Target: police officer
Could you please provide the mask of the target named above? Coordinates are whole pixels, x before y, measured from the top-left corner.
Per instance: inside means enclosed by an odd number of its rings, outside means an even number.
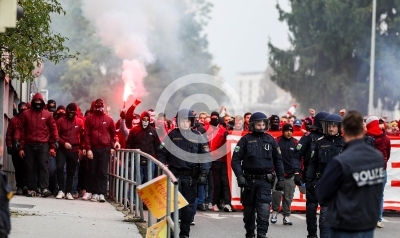
[[[190,228],[190,224],[192,220],[194,211],[194,205],[197,195],[197,185],[205,185],[207,181],[207,177],[210,167],[211,158],[208,145],[201,133],[191,128],[194,123],[194,116],[191,110],[183,109],[177,113],[176,119],[178,126],[178,128],[173,129],[163,141],[157,151],[157,159],[161,162],[168,165],[169,169],[179,181],[179,189],[189,204],[180,210],[180,214],[181,220],[179,237],[184,238],[189,237]]]
[[[312,153],[310,162],[309,167],[307,173],[307,183],[306,181],[307,192],[311,193],[315,193],[315,186],[320,179],[322,175],[323,175],[327,165],[332,161],[333,157],[341,153],[344,143],[344,141],[340,134],[341,130],[341,123],[342,117],[337,114],[330,114],[322,121],[322,125],[324,136],[320,137],[316,142],[315,147]],[[324,224],[324,221],[327,209],[327,204],[319,202],[321,207],[319,220],[320,236],[322,238],[329,238],[330,233],[330,229]],[[315,222],[316,220],[316,215],[317,203],[314,204],[315,218]]]
[[[251,115],[249,128],[252,132],[242,137],[235,148],[233,154],[231,165],[237,179],[238,186],[242,188],[241,198],[241,202],[244,207],[243,213],[246,232],[246,238],[250,238],[255,237],[254,231],[256,230],[255,221],[257,222],[257,237],[264,238],[268,230],[269,222],[271,195],[272,171],[274,166],[278,181],[275,189],[282,192],[284,185],[284,176],[283,163],[280,149],[273,137],[265,132],[268,128],[268,118],[264,113],[258,112]],[[257,221],[254,213],[257,212]]]
[[[380,211],[380,206],[383,190],[383,183],[385,178],[383,157],[381,153],[365,143],[362,122],[362,117],[360,113],[356,111],[349,111],[345,116],[342,123],[343,131],[343,135],[347,143],[343,149],[342,153],[334,158],[327,167],[323,175],[316,188],[317,196],[320,203],[328,205],[325,221],[325,225],[331,227],[331,238],[348,237],[357,237],[372,238],[376,224]]]
[[[293,170],[296,171],[294,179],[296,185],[301,186],[302,181],[306,181],[306,175],[314,145],[317,139],[323,136],[322,130],[322,126],[321,122],[329,113],[323,111],[316,114],[314,120],[313,125],[310,126],[310,131],[305,134],[300,140],[296,147],[296,152],[292,161],[293,163]],[[316,209],[318,202],[314,192],[310,192],[306,189],[306,219],[308,234],[307,238],[313,238],[317,237]],[[299,164],[302,160],[303,165]],[[301,177],[300,172],[302,173],[303,178]]]

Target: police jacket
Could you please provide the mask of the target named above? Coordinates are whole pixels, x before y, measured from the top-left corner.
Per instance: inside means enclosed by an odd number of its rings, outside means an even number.
[[[244,174],[269,174],[275,169],[278,179],[284,179],[284,174],[283,163],[280,149],[277,143],[274,138],[270,135],[266,133],[260,134],[254,132],[244,135],[239,141],[234,150],[232,159],[231,166],[234,172],[237,177]]]
[[[375,139],[373,137],[366,135],[365,134],[364,139],[366,143],[374,148],[375,148]]]
[[[315,147],[311,155],[311,159],[307,173],[307,180],[310,181],[314,180],[316,178],[320,178],[323,174],[326,167],[332,160],[336,155],[340,154],[342,150],[344,145],[344,139],[340,136],[329,136],[325,135],[321,137],[316,141]]]
[[[168,165],[172,172],[176,175],[173,170],[186,171],[192,170],[195,167],[199,166],[202,173],[208,173],[211,163],[211,157],[209,152],[209,148],[208,144],[202,135],[197,131],[192,129],[188,130],[181,130],[178,128],[174,128],[163,141],[157,150],[156,154],[156,158],[161,162]]]
[[[316,194],[319,202],[328,204],[325,220],[326,225],[334,229],[348,231],[361,231],[374,229],[379,216],[381,199],[382,199],[384,177],[384,164],[383,157],[381,153],[365,143],[364,138],[351,141],[345,146],[343,151],[340,155],[336,156],[328,166],[323,176],[316,187]]]
[[[293,168],[296,172],[300,172],[301,170],[301,165],[300,161],[303,159],[304,170],[306,171],[308,169],[309,163],[313,149],[313,145],[319,137],[320,138],[323,134],[317,131],[311,131],[313,132],[308,132],[303,136],[301,138],[298,143],[296,147],[296,152],[292,161],[293,163]]]

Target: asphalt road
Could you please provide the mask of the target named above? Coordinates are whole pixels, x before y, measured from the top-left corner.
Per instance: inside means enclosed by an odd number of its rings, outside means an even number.
[[[235,212],[231,213],[221,212],[210,212],[212,211],[202,212],[198,211],[195,218],[195,225],[191,227],[190,238],[228,238],[245,237],[245,233],[242,212]],[[282,220],[282,215],[278,214],[278,222],[275,224],[270,224],[267,236],[269,238],[306,238],[307,236],[306,221],[305,214],[292,214],[290,218],[293,223],[292,226],[283,225]],[[380,228],[375,229],[375,237],[380,238],[389,238],[400,237],[400,215],[387,214],[384,218],[383,222],[385,227],[380,229]]]

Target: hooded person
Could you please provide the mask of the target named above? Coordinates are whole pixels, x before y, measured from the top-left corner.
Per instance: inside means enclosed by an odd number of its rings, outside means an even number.
[[[385,179],[383,185],[383,187],[385,187],[387,179],[387,174],[386,170],[387,166],[387,163],[390,158],[391,150],[391,143],[389,137],[384,133],[380,127],[380,125],[379,118],[375,116],[370,116],[366,121],[367,135],[372,137],[375,141],[375,148],[381,152],[383,156],[384,160],[384,173]],[[383,194],[381,204],[379,218],[377,222],[377,227],[382,228],[383,226],[382,222],[383,204]]]
[[[57,127],[59,134],[60,140],[60,147],[57,154],[57,179],[59,191],[56,197],[58,199],[66,197],[69,201],[74,199],[71,193],[72,191],[73,178],[75,174],[75,172],[79,159],[79,154],[86,154],[86,151],[84,149],[84,123],[82,119],[77,116],[78,106],[74,103],[69,103],[66,109],[66,114],[57,120]],[[64,170],[65,165],[66,166],[67,178],[65,183]]]
[[[94,109],[93,113],[86,118],[84,123],[85,133],[85,145],[87,153],[88,162],[89,180],[87,186],[87,191],[82,199],[87,200],[89,199],[94,202],[98,201],[105,202],[105,196],[107,193],[107,181],[109,160],[111,152],[115,148],[120,149],[119,139],[115,128],[115,124],[113,120],[104,110],[105,106],[104,100],[99,98],[100,99],[95,100],[93,105]]]
[[[157,149],[160,145],[160,140],[157,133],[156,129],[150,125],[150,115],[148,111],[141,112],[139,125],[134,127],[130,130],[126,144],[127,149],[139,149],[143,152],[155,157]],[[141,156],[140,161],[140,173],[142,184],[148,181],[147,165],[148,159]]]
[[[155,109],[150,109],[146,112],[148,112],[150,117],[150,121],[149,121],[151,126],[154,128],[156,127],[155,123],[155,119],[156,115],[154,114],[156,114],[154,110]]]
[[[40,93],[36,93],[33,97],[31,102],[32,108],[27,110],[20,115],[20,125],[17,129],[15,139],[20,141],[19,148],[19,156],[24,159],[26,168],[27,194],[30,197],[35,196],[39,185],[43,196],[47,197],[51,195],[51,193],[48,189],[49,185],[48,158],[49,159],[48,153],[54,157],[56,148],[58,147],[58,141],[59,139],[57,127],[54,119],[50,112],[44,109],[45,105],[43,97]]]
[[[56,120],[57,120],[63,116],[66,115],[66,110],[65,106],[61,105],[59,105],[56,110],[56,111],[55,115],[53,112],[53,115],[55,119]]]
[[[20,124],[20,116],[27,108],[26,102],[20,102],[17,108],[18,110],[16,115],[9,121],[6,133],[6,139],[7,153],[11,155],[13,164],[15,171],[15,176],[17,191],[17,195],[26,195],[27,190],[26,183],[26,170],[24,162],[18,155],[18,150],[17,146],[19,143],[14,139],[16,134],[17,128]]]
[[[47,101],[46,109],[50,112],[54,114],[55,114],[57,110],[56,111],[57,106],[56,101],[52,99],[51,99]]]

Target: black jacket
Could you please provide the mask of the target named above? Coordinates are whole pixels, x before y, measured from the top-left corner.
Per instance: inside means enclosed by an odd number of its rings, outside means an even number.
[[[296,172],[293,168],[293,163],[292,161],[294,157],[296,147],[298,143],[298,140],[292,137],[293,138],[288,139],[283,136],[280,136],[276,138],[277,142],[282,154],[283,163],[285,175],[290,175],[295,173]]]
[[[178,128],[174,128],[164,139],[156,153],[157,154],[156,158],[161,162],[168,165],[171,168],[182,171],[192,170],[196,166],[200,166],[201,173],[208,173],[211,163],[211,156],[209,152],[209,148],[208,144],[202,135],[197,131],[192,129],[190,130],[181,130]]]
[[[160,146],[160,142],[159,138],[155,129],[149,125],[144,129],[140,126],[133,127],[130,131],[128,137],[126,144],[126,148],[129,149],[139,149],[143,152],[150,154],[151,156],[155,156],[157,148]],[[146,159],[141,157],[141,162],[143,163],[148,160]]]
[[[293,161],[293,168],[296,172],[300,172],[302,167],[301,164],[302,159],[303,161],[304,169],[305,173],[308,169],[309,163],[313,149],[313,143],[315,143],[317,139],[321,137],[322,133],[315,131],[311,131],[313,132],[308,132],[303,136],[301,138],[298,143],[296,147],[296,152],[292,161]],[[303,174],[303,175],[305,179],[305,174]]]
[[[243,175],[244,172],[250,174],[268,174],[272,173],[274,166],[278,179],[284,179],[284,174],[283,163],[280,149],[276,141],[271,135],[267,134],[258,135],[253,132],[242,137],[237,144],[234,150],[231,165],[233,170],[236,176]]]
[[[383,157],[380,152],[365,143],[365,139],[359,139],[350,142],[345,146],[342,153],[334,158],[331,163],[327,166],[325,173],[319,182],[316,187],[317,196],[320,203],[324,203],[328,205],[328,209],[326,213],[325,224],[336,230],[353,231],[365,231],[374,229],[378,220],[380,211],[380,206],[383,190],[383,183],[385,178]]]

